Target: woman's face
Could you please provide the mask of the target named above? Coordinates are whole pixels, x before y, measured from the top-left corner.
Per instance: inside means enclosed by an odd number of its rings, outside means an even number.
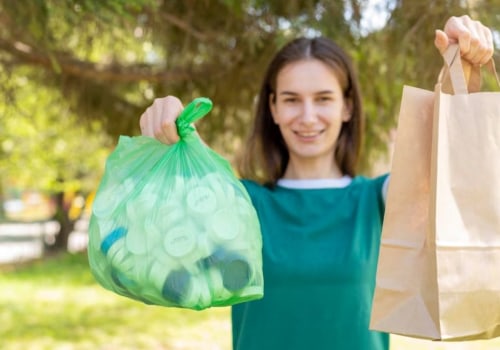
[[[270,96],[270,107],[274,121],[279,127],[289,152],[291,162],[297,164],[314,161],[334,161],[334,153],[337,139],[341,129],[342,123],[349,120],[351,115],[351,108],[343,97],[343,91],[333,70],[321,61],[316,59],[307,59],[287,64],[279,73],[277,78],[275,95]]]

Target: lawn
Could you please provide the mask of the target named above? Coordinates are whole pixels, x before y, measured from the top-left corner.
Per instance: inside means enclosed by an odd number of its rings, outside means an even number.
[[[23,266],[4,268],[0,268],[0,349],[5,350],[97,350],[125,350],[129,349],[140,350],[192,350],[230,350],[230,333],[229,308],[213,308],[201,312],[181,309],[148,306],[114,294],[97,285],[89,271],[85,253],[77,253],[48,259]],[[438,343],[401,337],[393,337],[391,350],[489,350],[500,349],[500,339],[487,341],[460,343]]]
[[[150,350],[205,349],[210,350],[229,349],[230,335],[229,308],[214,308],[199,312],[181,309],[150,306],[116,295],[97,285],[89,271],[85,253],[67,255],[15,269],[3,270],[0,277],[0,350],[71,350],[96,349],[109,350],[146,349]]]

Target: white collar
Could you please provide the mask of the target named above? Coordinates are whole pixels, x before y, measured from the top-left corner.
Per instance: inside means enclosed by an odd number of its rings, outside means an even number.
[[[341,178],[323,179],[279,179],[276,184],[281,187],[295,189],[315,189],[336,188],[340,188],[347,187],[351,183],[352,179],[350,176],[346,175]]]

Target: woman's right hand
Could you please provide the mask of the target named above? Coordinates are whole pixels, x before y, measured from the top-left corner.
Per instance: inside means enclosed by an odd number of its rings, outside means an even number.
[[[184,108],[180,100],[174,96],[168,96],[155,99],[152,105],[147,108],[140,118],[140,126],[142,135],[155,138],[161,142],[167,144],[172,144],[178,142],[180,138],[177,132],[177,128],[175,122],[177,118]]]

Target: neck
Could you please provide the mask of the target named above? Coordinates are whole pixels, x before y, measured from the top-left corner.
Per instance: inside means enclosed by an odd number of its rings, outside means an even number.
[[[343,174],[340,169],[337,165],[335,161],[326,162],[301,160],[300,162],[295,161],[291,158],[284,173],[283,179],[330,179],[341,178]]]

